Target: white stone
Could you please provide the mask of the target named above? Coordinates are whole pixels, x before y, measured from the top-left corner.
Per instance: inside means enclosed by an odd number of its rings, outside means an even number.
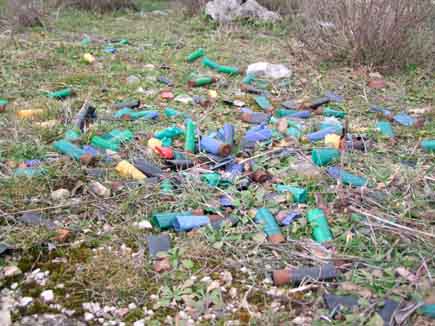
[[[92,313],[86,312],[85,311],[84,317],[85,321],[90,321],[94,319],[94,315]]]
[[[133,326],[145,326],[145,320],[143,319],[139,320],[138,320],[133,323]]]
[[[3,273],[4,277],[11,277],[16,276],[21,274],[23,272],[16,266],[7,266],[3,269]]]
[[[134,75],[132,75],[128,77],[127,80],[127,84],[136,84],[140,82],[140,78]]]
[[[29,305],[33,302],[33,298],[31,297],[22,297],[19,302],[19,306],[24,307],[25,307]]]
[[[137,307],[138,306],[134,303],[130,303],[128,306],[129,309],[132,310],[136,309]]]
[[[54,294],[53,290],[44,290],[40,295],[41,299],[46,303],[52,302],[54,299]]]
[[[273,64],[266,62],[260,62],[249,65],[246,72],[248,74],[253,74],[258,77],[262,77],[274,79],[288,78],[291,76],[291,72],[285,65],[279,64]]]
[[[137,227],[140,229],[151,229],[153,228],[151,224],[148,220],[144,220],[142,221],[141,221],[137,223]]]
[[[70,191],[66,189],[60,189],[53,191],[51,194],[51,199],[55,201],[61,201],[65,200],[70,197]]]
[[[265,21],[275,21],[280,19],[280,16],[276,13],[268,10],[259,4],[254,0],[214,0],[208,2],[206,6],[206,14],[210,16],[215,20],[221,22],[228,22],[238,18],[251,18],[260,20]]]
[[[16,283],[11,284],[10,288],[13,290],[17,289],[18,287],[18,283],[14,282]]]

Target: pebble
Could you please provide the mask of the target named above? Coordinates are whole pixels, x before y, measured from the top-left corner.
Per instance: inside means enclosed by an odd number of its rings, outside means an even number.
[[[33,302],[33,298],[31,297],[22,297],[19,302],[19,306],[24,307],[25,307],[29,305]]]
[[[141,221],[137,223],[137,227],[140,229],[151,229],[153,228],[151,224],[148,220],[144,220],[142,221]]]
[[[133,326],[145,326],[145,320],[143,319],[139,320],[138,320],[133,323]]]
[[[92,313],[86,312],[85,311],[84,317],[85,321],[90,321],[94,319],[94,315]]]
[[[54,299],[54,294],[53,290],[44,290],[40,295],[40,296],[45,303],[48,303],[53,301]]]
[[[132,310],[136,309],[137,307],[138,306],[134,303],[130,303],[128,306],[129,309]]]
[[[10,288],[12,289],[10,290],[14,290],[18,288],[18,283],[14,282],[16,283],[11,284]]]
[[[62,201],[70,197],[70,191],[66,189],[59,189],[52,192],[51,195],[52,200],[57,201]]]
[[[8,266],[3,269],[3,274],[5,278],[16,276],[22,274],[22,271],[16,266]]]
[[[140,78],[134,75],[132,75],[128,77],[127,80],[127,84],[136,84],[140,82]]]

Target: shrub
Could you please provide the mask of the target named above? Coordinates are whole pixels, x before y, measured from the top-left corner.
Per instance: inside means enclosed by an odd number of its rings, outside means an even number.
[[[7,0],[4,12],[4,17],[3,19],[4,25],[8,25],[15,29],[22,27],[26,27],[43,26],[44,10],[43,1],[27,0]]]
[[[209,0],[177,0],[176,2],[185,10],[185,14],[190,15],[195,15],[202,11]]]
[[[54,4],[58,7],[73,7],[78,9],[85,10],[93,11],[102,13],[111,11],[122,10],[127,9],[138,10],[135,0],[56,0]]]
[[[434,37],[429,24],[433,14],[434,5],[432,0],[312,0],[302,2],[302,21],[299,38],[311,51],[315,51],[322,55],[349,60],[352,64],[363,64],[386,68],[398,67],[408,63],[417,63],[416,60],[430,59],[433,53]]]

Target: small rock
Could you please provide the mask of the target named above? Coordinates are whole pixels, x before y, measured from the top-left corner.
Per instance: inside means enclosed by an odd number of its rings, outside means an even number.
[[[86,312],[85,311],[84,317],[85,321],[90,321],[94,319],[94,315],[92,313]]]
[[[137,307],[138,306],[134,303],[130,303],[128,306],[129,309],[132,310],[136,309]]]
[[[8,266],[3,269],[3,274],[5,278],[16,276],[22,274],[22,271],[16,266]]]
[[[175,98],[174,100],[181,103],[186,104],[192,103],[193,102],[193,98],[190,96],[185,94],[181,94],[176,97]]]
[[[89,189],[95,194],[101,197],[110,197],[111,193],[111,190],[100,183],[96,181],[92,181],[89,185]]]
[[[33,302],[33,298],[31,297],[22,297],[19,302],[19,306],[21,307],[25,307],[29,305]]]
[[[143,319],[139,320],[138,320],[133,323],[133,326],[145,326],[145,320]]]
[[[155,65],[151,64],[146,64],[145,66],[144,64],[144,69],[150,70],[154,70],[155,69]]]
[[[148,220],[145,220],[141,221],[136,224],[139,229],[151,229],[153,228],[151,224]]]
[[[155,262],[154,267],[154,271],[158,273],[165,272],[163,271],[168,271],[171,269],[171,265],[168,257],[164,257],[163,259],[160,259]]]
[[[44,290],[40,295],[40,296],[45,303],[48,303],[53,301],[54,299],[54,292],[51,290]]]
[[[273,64],[266,62],[260,62],[249,65],[246,72],[248,74],[253,74],[258,77],[263,77],[273,79],[278,79],[287,78],[291,77],[291,71],[285,66],[281,64]]]
[[[59,189],[57,190],[52,192],[51,195],[52,200],[57,201],[61,201],[65,200],[70,197],[70,191],[66,189]]]
[[[233,299],[237,297],[238,292],[237,288],[231,288],[229,292],[229,294]]]
[[[14,290],[18,288],[18,283],[14,282],[16,283],[11,284],[10,288],[12,289],[10,290]]]
[[[132,84],[136,84],[140,82],[140,78],[134,75],[132,75],[128,77],[127,80],[127,84],[132,85]]]

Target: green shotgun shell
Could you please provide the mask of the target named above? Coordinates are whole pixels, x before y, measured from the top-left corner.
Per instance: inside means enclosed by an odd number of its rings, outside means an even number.
[[[426,139],[421,142],[421,146],[424,150],[429,152],[432,151],[432,152],[435,151],[435,139]]]
[[[114,151],[118,151],[120,147],[120,143],[118,142],[113,142],[113,140],[104,138],[100,136],[93,136],[91,140],[91,145],[93,145],[95,147],[102,149],[108,149]]]
[[[204,57],[202,63],[204,66],[212,69],[216,70],[218,69],[220,65],[207,57]]]
[[[173,186],[170,180],[169,179],[165,179],[161,182],[160,187],[160,189],[161,193],[166,194],[173,194]]]
[[[73,94],[73,90],[70,88],[66,88],[57,91],[48,93],[47,97],[58,99],[62,99],[70,96]]]
[[[323,166],[328,164],[340,158],[340,153],[337,149],[331,148],[320,148],[316,149],[312,149],[312,160],[315,165],[319,166]]]
[[[250,85],[254,80],[255,82],[256,77],[255,74],[251,73],[247,74],[246,75],[242,80],[242,83],[245,84]]]
[[[56,141],[53,144],[53,148],[57,151],[83,163],[89,163],[92,159],[92,155],[91,155],[83,150],[77,146],[63,139],[62,140]]]
[[[429,317],[434,318],[435,318],[435,304],[425,304],[419,308],[418,311],[420,313]]]
[[[312,227],[312,236],[314,240],[320,243],[327,241],[333,240],[332,234],[330,230],[326,216],[323,210],[319,208],[315,208],[310,210],[307,215],[307,219]]]
[[[272,108],[272,105],[266,96],[260,95],[258,96],[256,96],[255,99],[256,103],[260,106],[260,108],[264,110],[268,110]]]
[[[287,185],[278,184],[274,186],[277,192],[281,193],[285,192],[289,192],[292,194],[293,200],[296,203],[305,203],[307,200],[307,193],[306,189],[299,187]]]
[[[205,53],[204,49],[200,48],[191,53],[187,56],[187,61],[189,62],[193,62],[201,57],[205,55]]]
[[[164,213],[156,213],[152,215],[151,222],[153,225],[161,230],[172,228],[173,221],[175,220],[177,216],[187,216],[192,215],[192,211],[183,211],[185,212]]]
[[[325,107],[323,110],[323,115],[327,117],[333,117],[340,118],[344,118],[346,114],[346,112],[329,107]]]
[[[239,74],[240,72],[240,70],[236,67],[226,66],[220,65],[218,68],[218,72],[232,75]]]
[[[215,78],[207,76],[202,76],[195,79],[189,81],[188,83],[190,87],[198,87],[208,85],[213,83],[217,80]]]
[[[80,132],[76,130],[72,129],[70,129],[66,131],[64,135],[64,139],[71,142],[75,142],[79,140],[80,140],[81,136]]]
[[[271,242],[276,243],[284,242],[285,239],[281,232],[280,228],[275,218],[267,208],[261,208],[256,211],[255,222],[263,224],[263,230]]]
[[[395,135],[392,127],[390,122],[386,121],[379,121],[376,126],[376,127],[381,133],[384,137],[393,138],[395,137]]]
[[[185,144],[184,149],[189,152],[194,153],[196,148],[196,125],[191,119],[187,119],[186,123],[185,140]]]

